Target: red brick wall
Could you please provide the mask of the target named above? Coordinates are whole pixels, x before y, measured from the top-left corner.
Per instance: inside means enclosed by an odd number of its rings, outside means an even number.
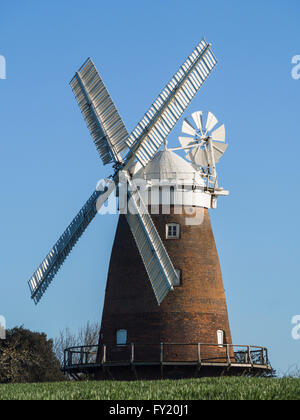
[[[168,295],[162,304],[158,306],[148,277],[126,220],[124,216],[120,216],[110,262],[102,321],[100,344],[116,344],[116,330],[125,328],[128,332],[128,343],[152,343],[156,345],[151,352],[157,354],[159,342],[170,343],[217,343],[217,330],[225,330],[226,342],[231,344],[231,337],[224,291],[218,256],[211,226],[208,210],[197,208],[198,215],[204,210],[204,219],[202,224],[194,226],[186,226],[184,214],[174,214],[174,208],[169,215],[152,215],[153,220],[164,243],[175,268],[181,269],[181,285]],[[184,350],[181,348],[168,350],[170,359],[188,359],[196,355],[196,347]],[[180,239],[166,239],[166,223],[178,223],[181,227]],[[224,350],[217,347],[202,348],[202,358],[224,355]]]

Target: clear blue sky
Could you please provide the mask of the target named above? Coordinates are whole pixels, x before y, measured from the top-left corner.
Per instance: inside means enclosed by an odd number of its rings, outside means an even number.
[[[102,165],[68,84],[74,73],[88,56],[92,56],[129,130],[133,128],[164,85],[203,36],[212,43],[219,64],[186,113],[201,109],[211,110],[226,124],[229,148],[218,168],[223,186],[231,191],[231,196],[219,200],[219,208],[211,213],[216,240],[220,256],[234,343],[264,345],[270,347],[272,364],[283,374],[294,364],[300,365],[300,342],[291,339],[291,318],[300,313],[299,198],[299,157],[300,153],[299,114],[300,82],[291,78],[292,57],[300,53],[299,19],[300,5],[299,0],[229,1],[160,0],[96,1],[26,1],[3,2],[1,6],[0,53],[7,59],[7,80],[0,80],[0,135],[1,143],[0,166],[1,191],[0,284],[0,314],[5,315],[9,327],[22,324],[28,328],[45,332],[52,338],[65,326],[75,329],[89,320],[100,321],[109,259],[117,217],[113,216],[97,217],[67,261],[37,308],[30,299],[27,280],[94,189],[98,180],[111,172]],[[180,129],[178,124],[169,139],[175,147]]]

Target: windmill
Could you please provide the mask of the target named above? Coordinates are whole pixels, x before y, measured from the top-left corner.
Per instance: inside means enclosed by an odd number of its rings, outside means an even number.
[[[210,112],[204,126],[201,111],[192,115],[196,127],[184,119],[182,130],[191,137],[180,137],[181,149],[186,150],[188,162],[175,153],[176,149],[168,150],[166,143],[168,136],[218,62],[211,49],[211,45],[203,39],[187,58],[130,134],[127,130],[92,60],[88,59],[76,73],[70,84],[102,161],[104,165],[112,164],[114,171],[103,188],[97,188],[29,280],[29,285],[32,299],[38,303],[74,246],[111,194],[120,191],[119,184],[126,182],[126,202],[124,214],[120,215],[109,267],[97,358],[97,363],[107,364],[107,357],[112,363],[125,357],[123,353],[131,342],[131,364],[140,357],[149,364],[153,358],[188,361],[192,353],[188,343],[200,341],[211,344],[201,352],[202,357],[230,363],[233,356],[225,296],[217,252],[210,223],[208,209],[216,206],[217,196],[229,194],[217,185],[216,162],[226,150],[224,125],[216,128],[217,120]],[[147,192],[158,193],[158,208],[165,204],[160,198],[161,186],[156,187],[153,176],[160,181],[171,181],[173,190],[169,214],[150,214],[148,203],[144,204],[144,197],[135,183],[136,179],[144,179]],[[185,226],[187,207],[202,221],[198,226]],[[162,343],[173,343],[183,342],[185,347],[165,350],[162,357]],[[178,201],[180,191],[184,191],[185,203]],[[67,360],[73,359],[71,350]],[[134,211],[128,211],[128,202]],[[200,358],[200,349],[197,345],[197,353]],[[159,347],[160,356],[156,356]],[[159,150],[164,143],[164,150]]]
[[[113,191],[116,183],[118,183],[121,171],[127,179],[130,187],[132,180],[128,170],[136,160],[144,167],[151,161],[215,66],[217,61],[211,50],[211,46],[203,39],[188,57],[184,63],[163,90],[130,135],[129,135],[117,110],[99,74],[90,58],[83,64],[70,83],[95,144],[104,165],[113,164],[115,171],[112,175],[113,182],[103,191],[95,191],[63,234],[28,282],[32,297],[37,304],[75,244],[97,213],[96,202],[98,211]],[[171,289],[177,277],[173,265],[146,209],[142,212],[139,208],[140,195],[138,191],[129,191],[127,195],[137,210],[138,217],[132,218],[129,214],[127,219],[142,257],[158,303],[160,304]]]

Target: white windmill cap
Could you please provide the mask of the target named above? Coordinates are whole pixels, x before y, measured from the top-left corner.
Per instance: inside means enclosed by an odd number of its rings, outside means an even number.
[[[172,180],[176,179],[180,180],[184,180],[189,183],[195,182],[199,185],[203,185],[204,183],[198,170],[197,170],[188,162],[174,152],[166,149],[158,152],[155,156],[146,166],[146,167],[139,170],[135,173],[134,177],[149,180],[153,179],[168,180]]]

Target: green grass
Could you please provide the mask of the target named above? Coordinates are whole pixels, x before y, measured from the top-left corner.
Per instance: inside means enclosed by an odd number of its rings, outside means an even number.
[[[111,381],[101,382],[72,382],[37,384],[16,384],[0,385],[0,400],[123,400],[202,400],[277,400],[300,399],[300,379],[234,378],[208,378],[172,381],[168,380],[160,381],[116,382]]]

